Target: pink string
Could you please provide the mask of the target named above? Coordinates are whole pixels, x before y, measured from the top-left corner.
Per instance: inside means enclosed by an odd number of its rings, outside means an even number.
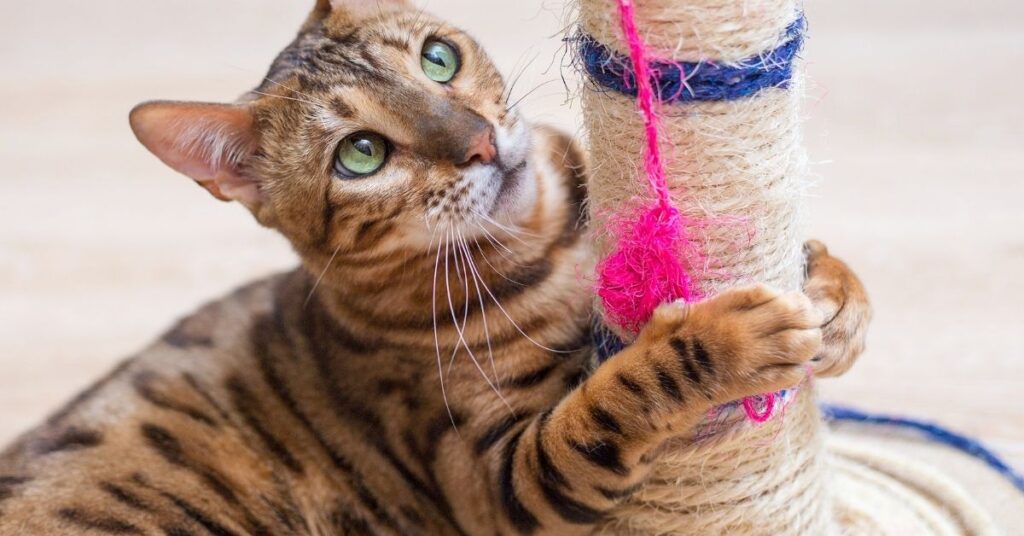
[[[776,403],[776,395],[771,393],[755,397],[748,397],[743,400],[743,407],[749,419],[759,424],[767,422],[773,415]],[[756,405],[759,399],[763,399],[764,403],[764,411],[759,411]]]
[[[635,333],[645,324],[659,305],[677,299],[693,302],[703,297],[686,268],[703,265],[700,251],[685,230],[693,223],[673,205],[659,144],[659,118],[655,110],[656,96],[651,83],[651,75],[646,47],[636,27],[633,0],[618,0],[622,28],[628,43],[637,91],[637,102],[643,117],[646,142],[644,157],[645,173],[656,198],[654,203],[641,208],[637,218],[614,221],[612,226],[617,238],[616,249],[598,265],[598,294],[602,299],[607,317],[617,324]],[[775,406],[775,394],[767,394],[760,397],[765,403],[765,412],[758,412],[755,398],[744,399],[743,406],[751,421],[762,423],[770,418]]]
[[[655,110],[655,94],[651,85],[651,75],[645,47],[635,27],[633,0],[619,0],[622,27],[629,43],[630,55],[638,91],[638,106],[643,115],[646,144],[644,155],[645,173],[657,200],[640,209],[635,218],[612,219],[612,228],[617,239],[616,249],[598,266],[598,295],[602,298],[606,315],[611,321],[635,333],[645,324],[660,304],[677,299],[693,302],[702,298],[686,268],[701,265],[699,250],[685,233],[689,222],[672,203],[659,145],[659,120]]]
[[[659,204],[671,206],[670,196],[659,146],[659,119],[655,111],[655,96],[651,83],[651,75],[645,46],[636,28],[634,6],[632,0],[619,0],[622,28],[627,38],[638,91],[638,103],[644,119],[647,146],[645,154],[645,169],[651,185],[658,198]]]

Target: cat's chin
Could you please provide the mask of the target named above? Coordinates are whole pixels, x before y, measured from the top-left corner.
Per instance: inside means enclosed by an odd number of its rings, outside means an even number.
[[[536,200],[536,184],[530,164],[525,160],[519,164],[509,169],[503,169],[502,183],[495,198],[489,217],[497,222],[505,224],[519,224],[521,220],[529,215],[533,204]]]

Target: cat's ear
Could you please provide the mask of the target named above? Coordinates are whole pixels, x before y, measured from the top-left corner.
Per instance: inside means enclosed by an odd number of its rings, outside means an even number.
[[[343,12],[352,20],[356,21],[375,17],[396,11],[408,10],[412,8],[408,0],[318,0],[317,5],[314,12],[324,13]]]
[[[252,113],[246,105],[209,104],[159,101],[143,103],[133,109],[130,115],[131,128],[141,143],[167,165],[179,172],[190,177],[217,198],[226,201],[238,201],[254,211],[260,206],[262,200],[257,181],[243,172],[242,165],[255,149],[256,138]]]

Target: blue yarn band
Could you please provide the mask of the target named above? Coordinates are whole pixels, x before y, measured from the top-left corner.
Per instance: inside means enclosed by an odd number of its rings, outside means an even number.
[[[826,418],[836,421],[844,421],[893,426],[913,430],[922,434],[929,440],[957,449],[980,460],[1005,477],[1020,491],[1024,494],[1024,475],[1016,471],[992,451],[975,439],[957,433],[931,422],[885,415],[871,414],[847,407],[826,404],[822,404],[821,409]]]
[[[627,345],[598,319],[595,319],[591,332],[591,340],[596,352],[597,362],[603,363],[612,356],[624,350]]]
[[[655,61],[651,63],[652,85],[660,100],[665,103],[736,100],[749,97],[766,88],[788,88],[793,76],[793,62],[802,47],[806,21],[802,14],[787,30],[782,45],[761,55],[740,62],[735,66],[715,64],[709,61],[693,62],[673,62]],[[599,86],[635,97],[638,91],[630,58],[609,49],[589,36],[583,35],[580,39],[580,58],[591,79]]]

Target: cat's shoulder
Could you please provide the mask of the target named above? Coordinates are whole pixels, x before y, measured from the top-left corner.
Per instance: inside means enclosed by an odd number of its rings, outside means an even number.
[[[208,302],[180,319],[150,347],[154,349],[164,346],[181,349],[210,347],[211,348],[230,343],[240,336],[244,336],[258,318],[271,314],[274,307],[280,296],[290,292],[290,287],[296,286],[296,280],[305,274],[295,271],[280,273],[256,280],[239,287],[226,295]]]

